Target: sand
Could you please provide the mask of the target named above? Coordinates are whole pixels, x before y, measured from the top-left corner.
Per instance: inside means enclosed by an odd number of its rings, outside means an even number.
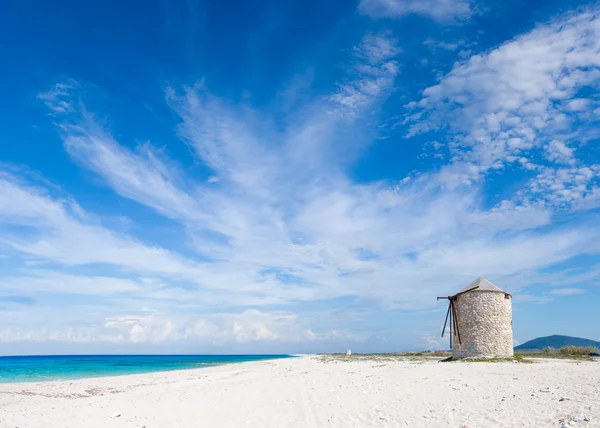
[[[0,384],[0,426],[13,428],[70,427],[135,427],[139,428],[198,427],[432,427],[561,427],[559,420],[576,416],[590,420],[571,423],[579,427],[600,427],[600,362],[580,362],[561,360],[546,360],[533,364],[511,363],[441,363],[433,361],[324,361],[320,357],[306,356],[293,359],[244,363],[193,370],[56,382]]]

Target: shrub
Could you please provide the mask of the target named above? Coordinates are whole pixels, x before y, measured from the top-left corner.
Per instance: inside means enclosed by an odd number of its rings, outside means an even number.
[[[590,346],[583,347],[573,346],[565,346],[561,348],[560,348],[559,352],[564,355],[569,355],[584,356],[588,355],[593,352],[598,352],[598,349],[594,347]]]
[[[556,349],[552,347],[547,347],[543,349],[542,352],[546,354],[552,354],[556,353]]]
[[[436,350],[431,353],[432,356],[440,357],[444,357],[450,355],[450,353],[446,351],[442,350]]]

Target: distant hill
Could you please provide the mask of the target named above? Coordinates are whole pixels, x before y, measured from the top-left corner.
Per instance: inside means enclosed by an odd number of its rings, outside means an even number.
[[[558,335],[554,335],[552,336],[542,337],[531,340],[515,347],[514,350],[535,350],[550,347],[557,349],[566,346],[592,346],[600,349],[600,342],[582,338]]]

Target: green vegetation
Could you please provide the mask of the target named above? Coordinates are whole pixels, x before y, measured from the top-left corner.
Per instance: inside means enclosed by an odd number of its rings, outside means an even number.
[[[593,346],[565,346],[558,349],[551,347],[547,347],[543,349],[530,351],[524,350],[520,353],[531,358],[552,358],[575,359],[591,359],[590,353],[598,352],[598,348]]]
[[[559,349],[560,354],[564,355],[573,356],[589,356],[590,353],[598,353],[598,348],[593,346],[566,346]]]
[[[515,354],[513,358],[514,358],[514,360],[521,363],[530,364],[534,362],[534,361],[527,359],[525,359],[522,355],[518,354]]]
[[[433,352],[427,352],[417,353],[413,352],[401,353],[371,354],[353,354],[349,356],[342,354],[325,354],[319,355],[320,361],[325,363],[336,362],[375,362],[384,363],[401,361],[405,361],[460,362],[488,362],[492,363],[509,362],[516,362],[528,364],[534,363],[534,361],[525,358],[521,355],[516,354],[514,358],[467,359],[453,360],[450,352],[444,351],[437,351]]]
[[[344,354],[325,354],[319,355],[319,359],[323,362],[347,362],[358,361],[381,362],[408,361],[439,361],[440,359],[452,355],[446,351],[435,351],[433,352],[416,352],[394,353],[355,354],[350,355],[348,356]]]
[[[348,356],[344,354],[322,354],[319,357],[322,362],[350,362],[355,361],[378,362],[384,363],[398,361],[431,361],[454,362],[486,362],[490,363],[513,362],[528,364],[534,363],[536,358],[551,358],[585,360],[591,360],[590,353],[594,352],[598,352],[598,348],[591,346],[565,346],[560,348],[547,347],[539,350],[534,350],[530,351],[526,350],[517,353],[511,358],[469,359],[452,360],[451,352],[440,350],[434,351],[394,353],[354,354]]]

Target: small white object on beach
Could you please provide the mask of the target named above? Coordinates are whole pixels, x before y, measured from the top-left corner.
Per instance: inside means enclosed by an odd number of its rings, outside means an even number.
[[[570,427],[570,426],[574,426],[579,422],[589,422],[590,418],[586,415],[582,415],[577,415],[567,419],[568,420],[562,420],[558,422],[561,423],[561,428]]]
[[[352,354],[351,350],[349,349],[347,350],[346,351],[346,356],[351,356]]]
[[[111,417],[112,418],[117,418],[121,416],[121,413],[119,412],[114,413]]]

